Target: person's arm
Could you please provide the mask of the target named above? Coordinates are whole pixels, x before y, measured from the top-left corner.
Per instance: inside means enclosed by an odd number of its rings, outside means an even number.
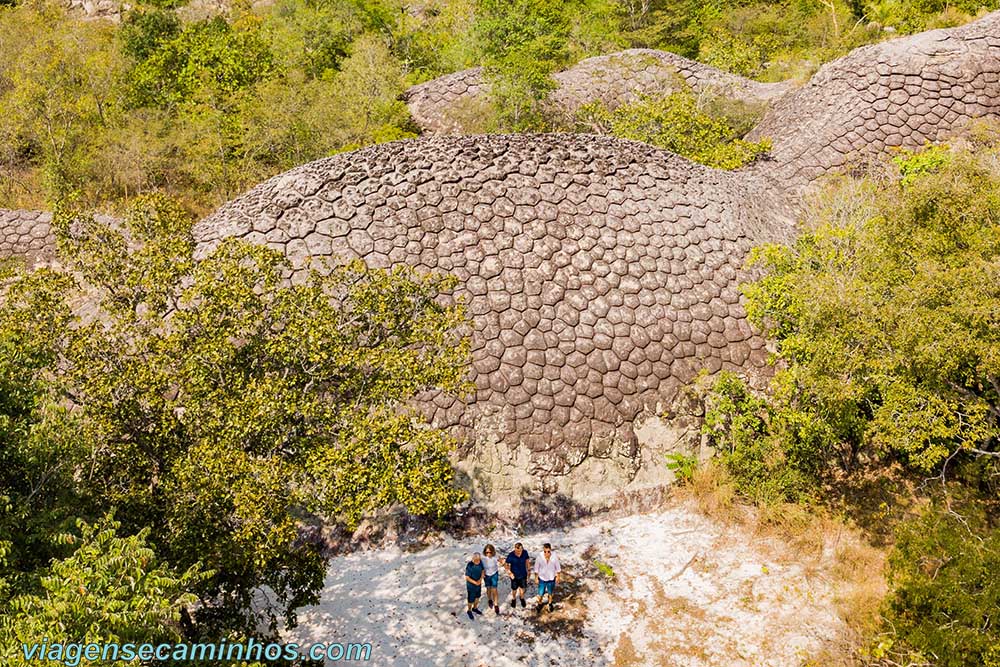
[[[560,562],[556,556],[555,568],[554,583],[558,583],[559,579],[559,575],[561,571],[561,566]]]

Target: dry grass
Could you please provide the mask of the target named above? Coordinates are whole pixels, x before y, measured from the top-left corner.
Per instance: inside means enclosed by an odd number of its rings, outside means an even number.
[[[724,525],[737,525],[753,534],[776,561],[797,564],[813,576],[820,576],[832,580],[837,610],[846,627],[845,635],[836,643],[825,647],[821,653],[806,661],[806,665],[832,667],[860,665],[857,655],[864,637],[868,636],[877,623],[879,606],[887,590],[884,574],[887,546],[881,539],[879,547],[874,546],[861,529],[819,507],[782,503],[763,506],[749,506],[742,503],[727,472],[719,466],[708,463],[697,470],[691,483],[678,489],[677,496],[692,503],[702,514]]]
[[[613,667],[638,667],[644,664],[644,659],[637,651],[631,639],[628,634],[623,632],[620,636],[613,655],[614,659]]]

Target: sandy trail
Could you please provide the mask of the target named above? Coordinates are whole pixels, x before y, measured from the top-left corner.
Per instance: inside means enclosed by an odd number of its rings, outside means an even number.
[[[333,558],[319,605],[302,610],[299,626],[285,638],[302,642],[371,642],[371,664],[398,667],[435,666],[464,667],[641,665],[786,667],[800,664],[826,640],[834,640],[842,628],[834,609],[829,581],[797,564],[784,564],[764,555],[776,553],[740,530],[721,527],[682,505],[653,513],[593,522],[560,530],[521,536],[498,532],[476,542],[445,539],[439,545],[413,554],[392,547]],[[491,611],[471,622],[464,614],[464,566],[470,555],[490,540],[503,556],[518,539],[535,555],[548,540],[562,559],[566,581],[554,613],[536,615],[530,596],[528,609],[509,608],[509,585],[501,575],[501,616]],[[614,578],[602,574],[594,564],[595,558],[613,568]]]

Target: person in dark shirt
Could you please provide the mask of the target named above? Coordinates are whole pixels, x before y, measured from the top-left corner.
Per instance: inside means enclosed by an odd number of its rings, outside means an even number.
[[[473,554],[471,561],[467,563],[465,570],[465,578],[467,593],[467,615],[471,621],[475,619],[474,614],[480,614],[484,613],[478,609],[478,603],[482,593],[482,587],[485,569],[481,560],[481,556],[478,552]]]
[[[518,542],[514,546],[513,550],[506,557],[505,562],[505,566],[507,573],[511,580],[511,589],[512,595],[510,603],[511,607],[515,606],[517,599],[519,596],[522,608],[526,606],[524,595],[527,584],[529,555],[523,547],[522,543]]]

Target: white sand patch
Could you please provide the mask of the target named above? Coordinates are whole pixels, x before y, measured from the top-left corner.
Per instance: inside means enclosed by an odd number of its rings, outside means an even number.
[[[770,551],[742,531],[719,526],[683,506],[667,510],[524,536],[497,533],[476,541],[445,540],[437,547],[410,554],[394,548],[350,554],[332,559],[320,604],[300,612],[300,625],[285,638],[307,644],[315,642],[371,642],[371,664],[390,666],[594,666],[615,664],[617,647],[619,665],[794,667],[842,630],[833,606],[829,582],[797,565],[780,564],[764,556]],[[490,540],[503,557],[517,539],[523,542],[533,557],[548,540],[561,559],[568,582],[557,597],[556,612],[536,615],[530,585],[527,609],[509,607],[509,582],[501,575],[501,616],[488,611],[471,622],[465,615],[464,567],[470,555]],[[595,557],[612,567],[616,576],[609,580],[593,566]]]

